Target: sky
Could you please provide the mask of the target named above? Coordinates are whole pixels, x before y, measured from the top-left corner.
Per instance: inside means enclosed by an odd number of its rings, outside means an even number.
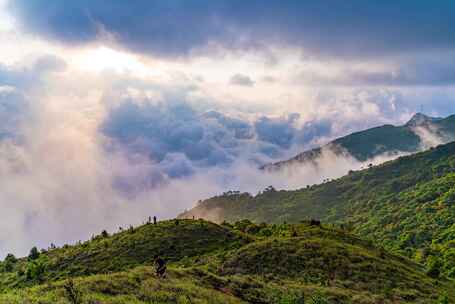
[[[148,0],[126,1],[0,0],[0,206],[2,213],[0,224],[0,257],[9,252],[24,256],[33,245],[45,249],[51,242],[60,245],[86,239],[104,229],[115,231],[119,226],[138,225],[149,216],[157,215],[161,219],[173,217],[199,200],[229,190],[257,192],[269,185],[285,189],[293,189],[339,176],[363,165],[352,159],[338,159],[329,153],[323,156],[319,170],[304,168],[293,174],[267,174],[256,170],[260,165],[288,158],[301,151],[327,143],[331,139],[371,127],[386,124],[404,124],[417,110],[433,116],[446,116],[455,113],[455,6],[451,0],[431,1],[400,0],[296,1],[185,0],[152,1]],[[372,161],[380,162],[388,158],[384,156]]]

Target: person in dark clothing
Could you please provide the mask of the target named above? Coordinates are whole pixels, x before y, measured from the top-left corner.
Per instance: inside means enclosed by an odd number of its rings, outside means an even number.
[[[166,268],[166,262],[161,258],[157,255],[155,255],[154,258],[154,262],[155,266],[156,274],[158,278],[165,278]]]

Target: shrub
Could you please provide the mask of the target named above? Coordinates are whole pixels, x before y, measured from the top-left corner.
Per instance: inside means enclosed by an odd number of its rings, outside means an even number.
[[[81,291],[76,288],[74,284],[73,280],[69,279],[63,286],[65,293],[66,298],[73,304],[81,304],[82,302],[82,296]]]
[[[264,228],[260,230],[260,235],[267,237],[270,237],[273,233],[271,229],[269,228]]]
[[[447,295],[445,294],[444,294],[440,296],[439,297],[436,303],[437,304],[449,304],[449,300]]]
[[[427,271],[426,271],[429,276],[433,278],[437,278],[440,276],[441,272],[442,263],[440,259],[439,258],[434,256],[430,256],[427,261]]]
[[[34,280],[41,281],[43,275],[45,271],[45,266],[43,262],[41,261],[34,261],[29,263],[25,274],[26,274],[27,281],[28,280]]]

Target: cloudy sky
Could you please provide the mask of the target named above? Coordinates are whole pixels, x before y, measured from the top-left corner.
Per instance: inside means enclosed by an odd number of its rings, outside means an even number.
[[[0,224],[0,256],[10,252],[25,254],[33,244],[44,248],[51,242],[61,244],[87,238],[103,229],[116,230],[120,225],[138,224],[149,215],[169,218],[203,198],[231,189],[257,191],[270,184],[283,188],[294,188],[317,182],[322,178],[338,176],[356,164],[330,165],[326,172],[304,172],[296,178],[260,175],[256,169],[260,164],[283,159],[342,135],[385,123],[402,124],[422,108],[427,115],[445,116],[455,113],[455,3],[449,0],[435,2],[406,0],[384,1],[297,1],[223,0],[207,1],[165,0],[109,1],[89,0],[0,0],[0,206],[2,213]]]

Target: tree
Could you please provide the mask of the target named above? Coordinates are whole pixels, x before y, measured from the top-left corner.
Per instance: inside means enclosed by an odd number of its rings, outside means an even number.
[[[17,262],[17,258],[12,254],[11,253],[7,254],[7,255],[4,261],[6,262],[10,262],[14,264],[15,263]]]
[[[17,261],[17,259],[14,255],[10,253],[9,255],[8,253],[4,261],[4,270],[8,272],[12,271]]]
[[[37,247],[33,247],[30,251],[28,258],[28,259],[32,261],[38,259],[40,255],[39,251],[38,251]]]
[[[107,231],[105,230],[103,230],[101,234],[102,237],[105,238],[109,237],[109,235]]]

